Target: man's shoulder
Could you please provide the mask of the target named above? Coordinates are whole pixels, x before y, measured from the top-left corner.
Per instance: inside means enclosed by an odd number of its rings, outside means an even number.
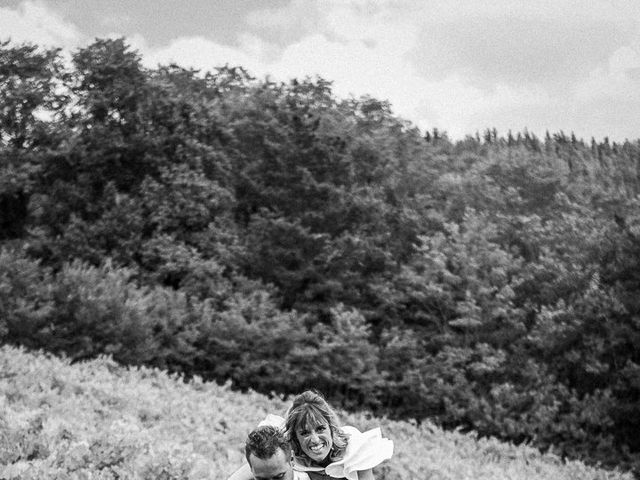
[[[293,472],[293,479],[296,480],[310,480],[310,478],[307,473],[295,470]]]

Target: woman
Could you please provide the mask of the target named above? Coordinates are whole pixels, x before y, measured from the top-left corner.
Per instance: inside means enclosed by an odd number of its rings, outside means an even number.
[[[263,423],[273,424],[284,428],[292,447],[294,458],[294,469],[306,473],[311,480],[332,479],[361,480],[373,480],[372,468],[393,456],[393,442],[383,437],[379,428],[362,433],[355,428],[348,426],[340,427],[335,413],[321,395],[313,391],[305,391],[296,397],[287,413],[286,420],[270,414]],[[250,469],[246,464],[227,480],[252,480]]]

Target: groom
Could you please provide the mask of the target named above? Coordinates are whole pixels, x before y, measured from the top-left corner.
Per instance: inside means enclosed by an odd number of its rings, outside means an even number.
[[[292,453],[291,447],[281,430],[276,427],[269,425],[265,425],[257,428],[248,435],[245,446],[245,454],[252,474],[255,480],[308,480],[309,478],[306,473],[293,470]]]

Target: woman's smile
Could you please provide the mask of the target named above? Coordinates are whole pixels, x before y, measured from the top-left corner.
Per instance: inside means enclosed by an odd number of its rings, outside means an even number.
[[[304,453],[312,460],[319,463],[326,459],[330,452],[332,445],[331,431],[327,422],[313,426],[306,426],[297,430],[296,433],[298,441]]]

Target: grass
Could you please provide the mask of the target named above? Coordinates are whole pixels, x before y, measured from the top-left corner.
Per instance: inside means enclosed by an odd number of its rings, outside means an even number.
[[[231,390],[229,385],[221,386],[196,379],[188,382],[159,370],[121,367],[107,357],[72,365],[66,360],[39,352],[31,353],[17,347],[3,346],[0,350],[0,479],[223,479],[243,463],[242,447],[246,434],[268,413],[284,414],[288,402],[280,398],[271,398],[252,392],[243,394]],[[631,474],[601,470],[576,462],[565,462],[551,454],[542,454],[530,447],[513,445],[458,432],[446,432],[427,422],[420,425],[341,412],[343,422],[364,429],[381,426],[384,435],[395,442],[395,454],[391,460],[374,470],[376,479],[447,479],[455,480],[474,479],[633,480]]]

